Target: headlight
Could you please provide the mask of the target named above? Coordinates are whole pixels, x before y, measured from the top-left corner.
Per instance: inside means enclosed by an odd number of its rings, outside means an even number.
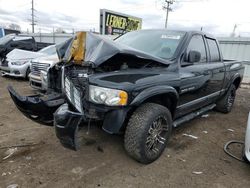
[[[90,100],[93,102],[100,104],[105,104],[109,106],[123,106],[127,104],[128,96],[128,95],[125,91],[113,89],[106,88],[90,85],[89,88],[89,92]]]
[[[11,62],[12,65],[17,65],[18,66],[23,65],[29,62],[30,61],[18,61],[14,62]]]

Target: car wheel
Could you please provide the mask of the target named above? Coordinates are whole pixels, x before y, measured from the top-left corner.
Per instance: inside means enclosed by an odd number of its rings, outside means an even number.
[[[126,151],[131,157],[140,162],[146,164],[150,163],[156,160],[161,155],[165,148],[167,144],[171,134],[172,128],[172,118],[171,114],[167,108],[158,104],[150,103],[146,103],[139,107],[133,114],[130,119],[126,128],[124,139],[124,143]]]
[[[218,111],[225,113],[229,113],[232,109],[235,99],[236,95],[236,88],[234,84],[232,84],[225,95],[224,96],[224,97],[217,102],[215,110],[216,109]]]

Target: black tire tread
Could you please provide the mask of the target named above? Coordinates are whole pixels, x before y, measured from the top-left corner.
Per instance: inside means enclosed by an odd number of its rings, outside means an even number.
[[[125,148],[127,152],[131,157],[140,162],[146,164],[152,162],[145,158],[142,153],[141,150],[142,147],[141,144],[143,141],[143,135],[146,134],[144,126],[146,121],[147,117],[151,117],[156,111],[162,111],[166,113],[168,117],[172,117],[171,114],[167,108],[161,105],[153,103],[146,103],[139,107],[138,107],[129,120],[127,127],[125,132],[124,141]],[[172,118],[171,120],[172,123]]]
[[[227,105],[227,99],[230,94],[231,90],[234,89],[236,90],[236,86],[233,84],[232,84],[225,95],[216,103],[216,105],[215,109],[220,112],[225,113],[229,113],[231,110],[232,109],[228,110]]]

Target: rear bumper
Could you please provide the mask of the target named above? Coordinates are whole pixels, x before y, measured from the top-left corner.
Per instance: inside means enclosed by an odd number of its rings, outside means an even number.
[[[61,94],[56,93],[52,93],[46,96],[47,97],[43,97],[40,95],[26,96],[22,96],[17,93],[13,88],[12,86],[8,86],[8,90],[12,99],[16,106],[25,116],[34,121],[45,125],[53,125],[53,114],[65,101]]]

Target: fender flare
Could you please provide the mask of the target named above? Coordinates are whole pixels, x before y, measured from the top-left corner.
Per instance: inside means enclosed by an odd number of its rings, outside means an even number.
[[[227,91],[229,89],[232,84],[233,84],[236,79],[240,78],[241,81],[242,79],[242,78],[240,74],[239,73],[235,73],[237,74],[234,74],[229,82],[228,86],[227,87]]]
[[[132,101],[130,105],[137,106],[141,104],[143,102],[151,97],[162,94],[170,94],[174,96],[177,102],[179,98],[179,95],[175,88],[174,88],[170,86],[153,86],[155,87],[151,87],[144,90],[135,97],[133,101]]]

